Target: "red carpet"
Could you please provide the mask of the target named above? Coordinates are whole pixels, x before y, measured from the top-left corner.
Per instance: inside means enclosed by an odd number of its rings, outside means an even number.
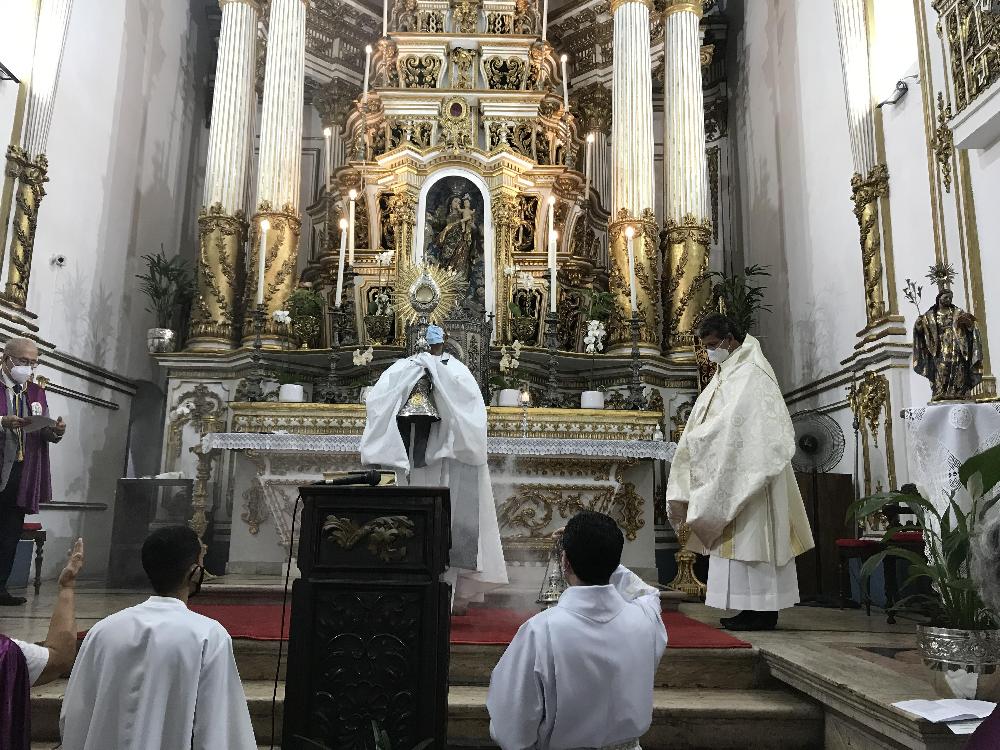
[[[281,606],[276,604],[192,604],[191,609],[220,622],[234,639],[278,640],[281,621]],[[472,608],[467,615],[452,618],[451,643],[465,645],[505,645],[509,643],[522,623],[535,613],[500,609]],[[750,644],[736,638],[725,631],[699,622],[678,612],[664,612],[663,618],[667,628],[670,648],[709,649],[750,648]],[[289,619],[286,614],[283,636],[287,639]]]

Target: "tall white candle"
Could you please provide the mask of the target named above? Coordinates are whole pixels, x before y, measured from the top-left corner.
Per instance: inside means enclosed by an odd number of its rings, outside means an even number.
[[[330,127],[325,127],[323,131],[324,136],[325,154],[324,162],[325,170],[325,179],[324,184],[328,187],[332,169],[332,146],[331,148],[332,130]]]
[[[549,254],[550,284],[550,312],[556,313],[557,289],[557,245],[558,233],[552,230],[549,234]]]
[[[555,231],[554,222],[554,215],[555,197],[550,195],[547,201],[548,205],[548,226],[547,228],[549,236]],[[548,264],[550,268],[554,265],[555,260],[551,253],[552,245],[550,241],[549,248],[550,255],[549,256]]]
[[[560,57],[563,86],[563,96],[564,108],[568,114],[569,108],[568,85],[567,65],[568,57],[565,53]]]
[[[257,282],[257,289],[256,300],[258,305],[263,304],[264,300],[265,273],[266,267],[267,243],[267,237],[270,225],[268,219],[263,219],[260,223],[261,234],[260,235],[260,243],[258,253]]]
[[[353,189],[349,191],[349,218],[348,241],[348,264],[353,267],[354,262],[355,240],[355,218],[357,191]]]
[[[633,315],[637,313],[638,309],[637,302],[637,293],[635,271],[634,236],[635,232],[634,227],[628,226],[625,231],[627,242],[627,251],[629,271],[630,304]]]
[[[367,95],[369,88],[369,76],[372,51],[373,51],[371,45],[366,45],[365,50],[366,54],[363,89],[363,97]]]
[[[593,147],[595,136],[593,132],[587,134],[586,141],[585,170],[585,201],[589,201],[592,176],[592,165]]]
[[[382,36],[384,37],[388,36],[388,0],[383,0],[383,23]]]
[[[348,220],[342,218],[339,223],[341,234],[340,248],[338,260],[338,266],[335,297],[335,307],[339,308],[341,306],[343,285],[343,280],[345,265],[345,252],[347,240],[348,224]]]
[[[547,26],[548,4],[548,0],[544,0],[543,4],[542,19],[542,28],[541,37],[543,41],[547,39]]]

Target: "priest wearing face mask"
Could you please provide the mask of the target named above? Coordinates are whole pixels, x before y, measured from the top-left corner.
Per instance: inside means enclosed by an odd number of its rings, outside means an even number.
[[[48,417],[48,408],[44,390],[32,380],[39,356],[36,344],[29,339],[15,338],[8,341],[3,352],[0,375],[0,425],[3,429],[2,458],[0,465],[0,606],[14,606],[24,604],[27,599],[10,595],[6,586],[21,535],[25,515],[38,514],[40,503],[51,501],[51,484],[49,458],[49,445],[61,441],[66,429],[61,417],[53,424],[36,431],[31,431],[32,417]]]
[[[736,322],[720,314],[711,314],[701,324],[698,333],[718,371],[696,401],[679,442],[671,468],[666,495],[669,518],[675,529],[685,522],[691,529],[687,549],[710,556],[706,604],[719,609],[740,610],[736,616],[722,619],[723,626],[731,630],[767,630],[775,628],[779,611],[800,601],[794,557],[813,548],[812,534],[790,461],[795,449],[791,419],[775,376],[755,337],[741,332]]]

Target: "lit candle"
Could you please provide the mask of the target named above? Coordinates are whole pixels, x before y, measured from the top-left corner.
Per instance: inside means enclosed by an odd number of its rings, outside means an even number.
[[[260,223],[261,233],[260,244],[258,252],[257,291],[256,299],[258,305],[263,304],[264,298],[265,264],[267,249],[267,236],[270,225],[268,219],[263,219]]]
[[[341,234],[340,250],[338,260],[338,268],[336,284],[335,301],[335,307],[340,308],[342,299],[343,280],[345,265],[345,252],[347,240],[348,224],[348,220],[342,218],[339,223]]]
[[[325,148],[325,156],[324,160],[325,166],[325,180],[324,184],[328,186],[332,168],[332,152],[331,145],[332,131],[330,127],[325,127],[323,131]]]
[[[365,48],[366,55],[363,88],[363,97],[366,97],[369,89],[369,76],[372,51],[371,45],[367,45]]]
[[[635,271],[634,237],[635,231],[632,226],[628,226],[625,231],[627,242],[627,251],[629,271],[630,304],[633,315],[637,313],[638,309],[637,302],[637,293]]]
[[[355,240],[355,221],[356,201],[358,193],[353,189],[349,191],[349,218],[348,241],[348,264],[353,267],[354,262]]]
[[[541,37],[544,42],[547,37],[547,26],[548,4],[548,0],[544,0],[543,4],[542,21],[542,28]]]
[[[382,36],[385,37],[388,35],[388,0],[383,0],[383,27]]]
[[[586,183],[585,184],[585,200],[589,201],[590,190],[592,175],[592,165],[593,147],[595,136],[593,132],[587,134],[586,141],[585,172]]]
[[[568,57],[565,53],[560,57],[563,85],[563,94],[564,108],[568,114],[569,108],[568,85],[567,65]]]
[[[550,312],[556,313],[557,289],[557,270],[556,253],[558,233],[552,230],[549,235],[549,257],[550,279]]]

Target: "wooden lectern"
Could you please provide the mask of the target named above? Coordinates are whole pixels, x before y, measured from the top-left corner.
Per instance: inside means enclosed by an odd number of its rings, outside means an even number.
[[[373,722],[389,736],[393,750],[408,750],[433,737],[432,748],[446,748],[450,605],[450,587],[439,579],[447,565],[450,542],[450,510],[448,488],[426,488],[313,485],[301,489],[303,503],[298,559],[302,577],[293,584],[282,746],[285,750],[314,750],[318,748],[362,750],[374,748]]]

